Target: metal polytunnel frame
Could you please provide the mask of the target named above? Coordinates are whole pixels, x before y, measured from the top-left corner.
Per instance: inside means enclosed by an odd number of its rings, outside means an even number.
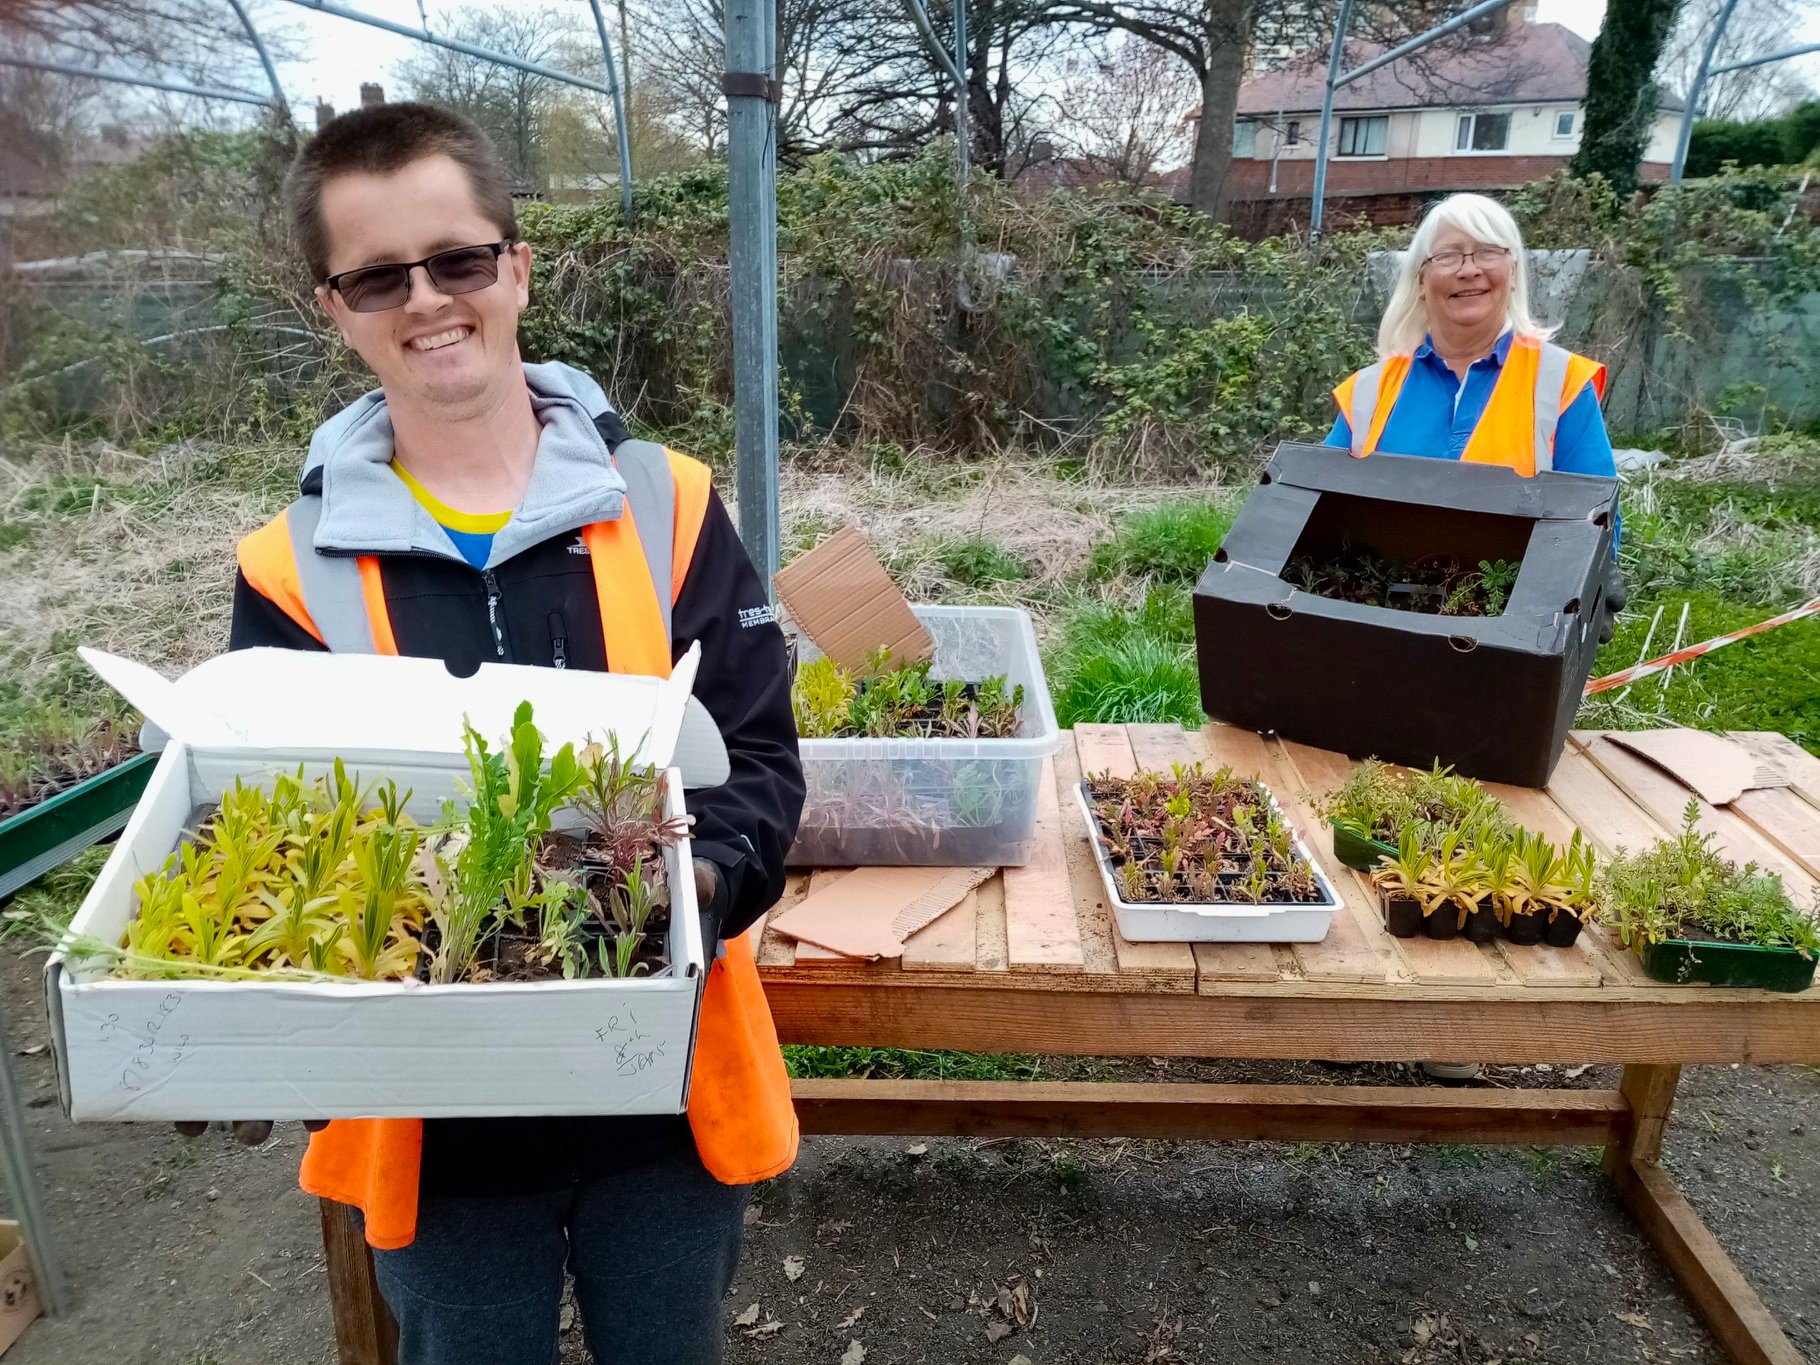
[[[1707,79],[1711,77],[1819,52],[1820,44],[1808,44],[1721,65],[1713,65],[1717,50],[1739,1],[1727,0],[1715,20],[1704,48],[1701,62],[1687,96],[1670,171],[1669,184],[1682,185],[1692,132]]]

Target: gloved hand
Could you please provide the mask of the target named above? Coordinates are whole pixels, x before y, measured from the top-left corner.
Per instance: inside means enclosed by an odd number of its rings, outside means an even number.
[[[719,929],[725,908],[717,902],[725,897],[725,883],[718,866],[706,859],[698,857],[693,860],[693,869],[704,956],[710,966],[717,954]]]
[[[1607,581],[1604,606],[1605,612],[1601,622],[1599,640],[1600,645],[1609,643],[1614,637],[1616,620],[1628,604],[1628,593],[1620,569],[1614,564]]]

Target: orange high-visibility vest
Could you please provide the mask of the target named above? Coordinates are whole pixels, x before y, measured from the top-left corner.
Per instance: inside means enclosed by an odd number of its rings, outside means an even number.
[[[1553,468],[1554,438],[1559,418],[1591,381],[1602,402],[1606,380],[1606,367],[1548,342],[1514,336],[1488,403],[1461,456],[1463,461],[1507,465],[1526,477]],[[1351,452],[1358,458],[1375,452],[1412,362],[1411,356],[1397,354],[1353,374],[1332,391],[1342,416],[1347,418],[1352,434]]]
[[[751,1184],[782,1173],[794,1162],[800,1135],[787,1075],[748,933],[732,941],[709,967],[699,1017],[687,1115],[703,1166],[725,1184]],[[648,443],[627,441],[615,451],[615,463],[628,485],[625,510],[617,520],[590,524],[581,533],[590,551],[610,671],[668,676],[671,669],[670,610],[681,590],[708,505],[711,472],[701,463]],[[317,556],[302,529],[313,526],[321,501],[307,496],[238,545],[239,566],[248,582],[318,640],[335,649],[397,654],[377,556]],[[362,1209],[367,1242],[380,1249],[402,1248],[415,1238],[423,1123],[414,1119],[337,1119],[311,1137],[299,1177],[304,1191]]]

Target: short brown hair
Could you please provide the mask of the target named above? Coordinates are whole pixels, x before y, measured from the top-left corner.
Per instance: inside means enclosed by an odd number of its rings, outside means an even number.
[[[493,222],[504,239],[517,239],[518,231],[510,189],[511,176],[490,139],[476,124],[458,113],[425,103],[406,102],[358,108],[330,120],[300,149],[285,177],[284,200],[292,231],[313,278],[320,282],[328,273],[329,241],[321,209],[322,187],[333,177],[348,174],[390,174],[421,158],[446,155],[465,170],[479,211]]]

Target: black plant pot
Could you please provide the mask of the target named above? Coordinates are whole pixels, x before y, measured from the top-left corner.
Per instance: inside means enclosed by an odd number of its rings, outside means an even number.
[[[1495,909],[1488,901],[1482,901],[1469,911],[1463,931],[1468,940],[1477,943],[1488,943],[1495,940],[1499,932],[1500,926]]]
[[[1547,922],[1543,934],[1544,940],[1551,946],[1563,948],[1573,946],[1582,929],[1582,921],[1574,914],[1565,910],[1556,912],[1553,918]]]
[[[1423,918],[1419,901],[1411,897],[1394,895],[1387,892],[1380,892],[1380,903],[1387,930],[1393,937],[1412,938],[1419,935],[1423,928]]]
[[[1438,940],[1454,939],[1460,935],[1460,927],[1457,907],[1450,903],[1438,907],[1424,918],[1424,931],[1427,937]]]
[[[1512,915],[1504,930],[1505,939],[1514,944],[1531,945],[1539,943],[1544,933],[1545,919],[1543,912],[1536,910]]]

